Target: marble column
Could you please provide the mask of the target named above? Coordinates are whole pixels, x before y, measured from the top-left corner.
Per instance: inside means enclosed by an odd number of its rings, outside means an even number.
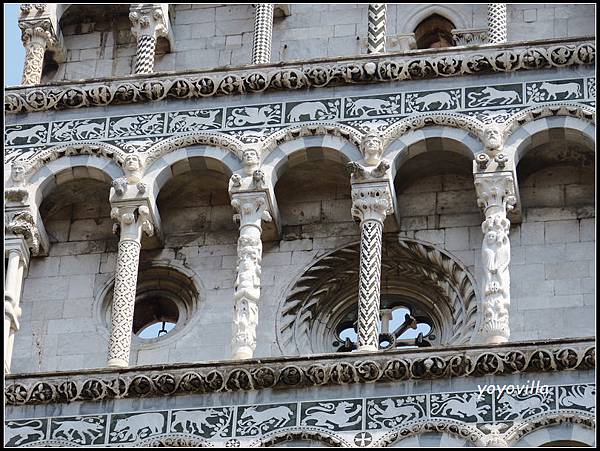
[[[132,34],[137,38],[137,44],[134,74],[148,74],[153,73],[154,69],[156,44],[159,36],[167,37],[169,34],[169,19],[166,15],[164,8],[159,4],[132,4],[129,18],[132,23]]]
[[[482,224],[482,229],[484,236],[482,246],[482,258],[483,276],[481,286],[483,291],[482,316],[480,327],[480,335],[483,342],[487,344],[495,344],[507,342],[510,336],[509,321],[510,291],[510,276],[509,272],[510,254],[510,243],[509,238],[510,222],[506,215],[516,205],[515,184],[512,173],[508,172],[489,173],[475,174],[475,185],[478,202],[484,213],[485,219]]]
[[[4,372],[9,374],[11,365],[15,334],[20,328],[19,320],[21,315],[20,300],[21,296],[24,273],[29,261],[30,255],[25,238],[17,235],[17,236],[5,239],[5,255],[8,259],[8,264],[6,270],[4,297]]]
[[[507,40],[507,4],[488,4],[488,39],[489,43],[505,43]]]
[[[232,206],[236,212],[234,219],[238,220],[240,225],[238,243],[237,276],[234,289],[234,307],[232,341],[232,359],[245,359],[252,358],[256,345],[256,329],[258,322],[258,304],[260,296],[262,248],[261,234],[262,230],[262,221],[271,221],[271,217],[268,211],[268,202],[266,192],[245,192],[232,194]]]
[[[256,4],[255,9],[254,35],[252,53],[252,64],[265,64],[271,62],[272,33],[274,10],[274,4]]]
[[[129,360],[131,344],[135,300],[142,232],[152,235],[154,231],[148,207],[129,204],[111,208],[111,217],[117,221],[117,226],[120,230],[120,239],[118,247],[115,281],[112,305],[111,327],[109,341],[108,358],[107,367],[129,367]]]
[[[358,351],[377,351],[379,347],[379,339],[377,327],[379,318],[380,298],[382,238],[383,226],[386,215],[392,213],[392,201],[387,181],[382,183],[366,183],[352,186],[352,215],[360,220],[360,228],[361,232],[358,303]]]
[[[386,35],[386,22],[387,4],[369,4],[368,15],[368,32],[367,53],[372,54],[381,53],[385,53]]]
[[[51,33],[40,27],[23,28],[22,37],[22,41],[26,51],[21,85],[32,85],[39,84],[41,80],[45,51],[52,38]]]

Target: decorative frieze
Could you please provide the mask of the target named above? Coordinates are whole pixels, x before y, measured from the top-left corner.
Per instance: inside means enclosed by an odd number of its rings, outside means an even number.
[[[420,54],[415,57],[386,55],[381,57],[371,56],[369,60],[321,62],[317,65],[295,66],[278,69],[263,69],[259,72],[244,68],[220,74],[213,73],[160,77],[144,80],[133,79],[121,82],[94,83],[29,89],[8,89],[5,95],[5,113],[15,113],[63,109],[165,100],[169,98],[178,99],[201,98],[224,95],[235,95],[272,90],[297,90],[345,84],[387,82],[489,73],[576,66],[595,64],[595,44],[591,41],[575,40],[571,39],[536,45],[516,44],[512,48],[467,50],[457,53],[453,50],[436,50],[434,55]]]
[[[429,430],[452,432],[476,446],[513,443],[524,433],[523,429],[545,422],[555,423],[576,421],[589,427],[594,427],[594,401],[596,386],[591,384],[529,386],[520,393],[483,393],[479,390],[452,392],[417,393],[408,395],[343,399],[328,399],[270,404],[222,406],[165,410],[10,420],[5,421],[5,446],[41,445],[55,443],[82,445],[121,445],[148,446],[150,442],[165,445],[168,440],[181,444],[184,439],[188,444],[194,441],[205,446],[240,444],[253,447],[284,439],[288,433],[294,438],[320,433],[325,442],[349,447],[351,442],[365,446],[374,442],[374,446],[389,445],[404,437]],[[555,402],[563,393],[577,393],[581,394],[569,409]],[[505,414],[507,405],[515,408],[508,420]]]

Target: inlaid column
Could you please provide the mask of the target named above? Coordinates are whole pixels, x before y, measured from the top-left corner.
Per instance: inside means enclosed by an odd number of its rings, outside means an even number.
[[[24,28],[22,34],[22,41],[26,51],[22,80],[21,85],[30,85],[39,84],[41,80],[45,51],[52,38],[50,33],[41,27],[32,27],[30,28]]]
[[[263,192],[232,193],[232,206],[236,212],[234,219],[238,220],[240,225],[237,251],[238,255],[237,266],[237,275],[234,290],[234,306],[232,340],[232,359],[245,359],[252,358],[256,345],[256,329],[258,322],[258,304],[260,296],[262,247],[261,235],[262,231],[262,221],[271,221],[268,205],[267,195]]]
[[[169,37],[169,19],[167,10],[160,4],[132,4],[129,18],[132,23],[132,34],[137,38],[137,45],[134,72],[136,74],[148,74],[153,73],[154,68],[156,43],[159,36]]]
[[[507,4],[488,4],[488,39],[489,43],[505,43],[507,40]]]
[[[515,184],[512,173],[508,172],[489,173],[475,174],[475,186],[479,205],[483,210],[485,218],[482,224],[482,229],[484,236],[482,246],[482,258],[483,276],[481,285],[483,292],[483,312],[480,333],[483,342],[489,344],[495,344],[507,342],[510,336],[509,321],[510,291],[510,276],[509,272],[510,254],[510,243],[509,238],[510,222],[506,215],[516,205]]]
[[[368,42],[367,53],[371,54],[376,53],[385,53],[386,29],[386,22],[387,4],[369,4],[368,15]]]
[[[112,367],[129,367],[129,360],[131,344],[133,320],[142,232],[146,233],[150,236],[155,232],[150,217],[148,206],[125,205],[112,208],[111,217],[117,221],[117,226],[120,230],[120,240],[118,246],[116,270],[112,306],[111,327],[109,341],[108,359],[107,366]]]
[[[360,259],[358,297],[358,351],[376,351],[379,347],[379,339],[377,327],[379,318],[380,298],[382,240],[383,225],[386,215],[393,212],[389,183],[386,181],[369,183],[353,184],[352,189],[352,213],[354,217],[359,219],[361,232],[360,245]]]
[[[252,64],[263,64],[271,62],[272,33],[274,10],[274,4],[255,4],[255,12],[254,35],[252,53]]]
[[[8,260],[6,271],[4,294],[4,372],[9,374],[11,365],[15,333],[19,330],[20,326],[19,320],[21,316],[20,300],[21,296],[24,273],[29,261],[30,255],[25,238],[19,235],[12,237],[7,237],[5,241],[5,256]]]

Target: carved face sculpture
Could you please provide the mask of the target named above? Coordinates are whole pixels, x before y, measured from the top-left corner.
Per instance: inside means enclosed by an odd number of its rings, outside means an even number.
[[[134,172],[139,171],[141,168],[141,162],[138,156],[134,155],[129,155],[125,158],[124,165],[124,166],[127,171]]]
[[[370,165],[374,165],[378,163],[381,156],[383,152],[383,143],[381,138],[376,134],[371,132],[366,135],[363,139],[361,143],[362,151],[366,162]]]
[[[487,243],[491,245],[496,243],[498,238],[497,232],[493,230],[489,230],[486,234],[486,239]]]
[[[13,181],[15,184],[19,184],[24,181],[25,170],[25,166],[24,164],[19,162],[14,162],[11,168],[11,177]]]
[[[250,149],[243,152],[243,158],[242,156],[244,166],[248,175],[251,175],[253,170],[260,164],[260,159],[259,155],[257,151],[253,149]]]
[[[484,133],[484,143],[487,148],[491,150],[495,150],[499,149],[502,145],[502,134],[499,128],[494,125],[490,125],[485,128]]]

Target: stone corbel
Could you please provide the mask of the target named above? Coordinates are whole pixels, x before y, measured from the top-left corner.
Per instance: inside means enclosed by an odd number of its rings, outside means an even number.
[[[165,38],[169,43],[169,52],[175,52],[175,40],[172,28],[169,11],[169,4],[131,4],[129,17],[132,23],[132,33],[138,41],[143,36],[148,36],[157,39],[160,37]]]
[[[291,15],[291,13],[290,4],[275,4],[274,9],[274,17],[287,17]]]

